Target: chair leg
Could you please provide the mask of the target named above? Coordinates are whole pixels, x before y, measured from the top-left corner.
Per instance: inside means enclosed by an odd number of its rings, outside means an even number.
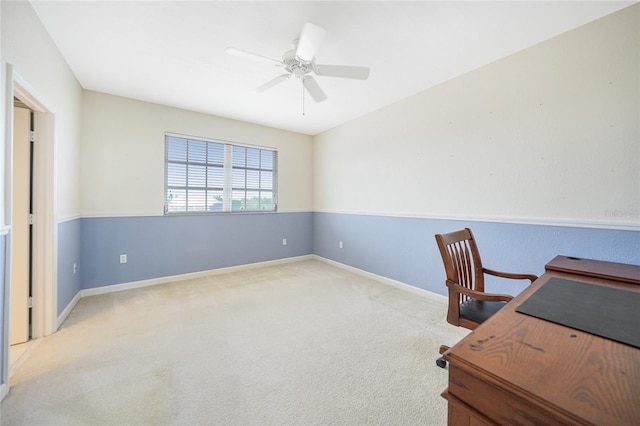
[[[444,356],[442,356],[436,360],[436,365],[441,368],[445,369],[447,365],[447,362]],[[449,347],[445,345],[441,345],[439,349],[439,354],[443,354],[449,350]]]

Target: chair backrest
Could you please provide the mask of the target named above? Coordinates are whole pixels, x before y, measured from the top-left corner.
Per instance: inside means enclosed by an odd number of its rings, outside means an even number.
[[[438,234],[435,236],[437,243],[445,268],[447,280],[450,280],[466,288],[477,291],[484,292],[484,281],[483,268],[479,252],[474,238],[472,232],[469,228],[445,234]]]

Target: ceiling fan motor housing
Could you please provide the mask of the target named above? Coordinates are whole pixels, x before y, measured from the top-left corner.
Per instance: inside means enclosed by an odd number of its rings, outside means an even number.
[[[289,72],[294,76],[298,78],[303,78],[307,74],[314,70],[315,63],[315,58],[308,62],[301,61],[296,55],[296,50],[292,49],[284,53],[282,59],[285,69]]]

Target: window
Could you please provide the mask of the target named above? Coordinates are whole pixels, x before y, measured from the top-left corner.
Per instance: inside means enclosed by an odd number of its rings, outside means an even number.
[[[165,214],[178,213],[231,212],[276,212],[277,151],[269,149],[171,134],[166,133],[165,138]]]

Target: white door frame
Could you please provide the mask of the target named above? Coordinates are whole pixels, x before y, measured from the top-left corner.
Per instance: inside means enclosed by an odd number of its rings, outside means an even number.
[[[34,149],[33,182],[34,215],[32,249],[33,260],[32,273],[32,290],[33,298],[32,321],[32,337],[37,338],[46,336],[55,332],[57,325],[57,226],[55,205],[56,195],[55,177],[54,116],[52,110],[24,79],[14,71],[12,64],[7,64],[7,75],[5,105],[6,141],[5,173],[4,177],[5,187],[5,210],[8,226],[6,257],[6,269],[4,308],[4,329],[2,347],[4,364],[2,369],[3,375],[1,383],[9,384],[9,352],[10,290],[9,271],[11,247],[11,219],[13,192],[12,172],[13,132],[13,96],[17,97],[34,111],[36,140]]]
[[[55,161],[54,138],[54,116],[51,111],[34,93],[25,82],[14,72],[13,86],[14,94],[34,111],[35,117],[35,130],[36,140],[34,150],[33,177],[33,196],[34,206],[33,243],[33,285],[32,336],[37,339],[56,332],[57,314],[57,223],[55,219],[55,192],[56,192],[54,167]]]

